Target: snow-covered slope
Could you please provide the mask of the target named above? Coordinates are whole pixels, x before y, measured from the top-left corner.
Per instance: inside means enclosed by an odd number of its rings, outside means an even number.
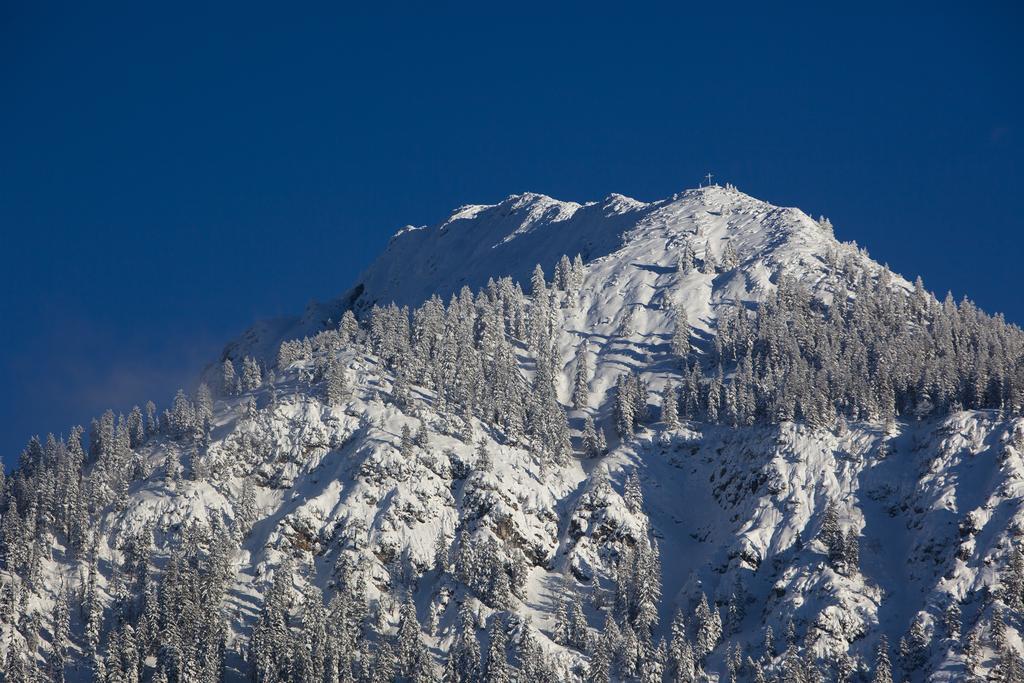
[[[828,256],[839,249],[857,250],[834,240],[829,223],[821,224],[798,209],[776,207],[730,187],[712,186],[686,191],[664,200],[646,203],[615,194],[595,203],[562,202],[541,194],[512,195],[498,204],[464,206],[436,226],[404,227],[392,237],[384,251],[345,294],[334,301],[311,304],[300,317],[261,322],[227,346],[223,355],[238,360],[249,354],[271,363],[281,340],[310,336],[337,323],[344,309],[364,312],[375,304],[418,305],[435,294],[446,300],[466,286],[475,292],[490,280],[508,276],[528,290],[531,272],[538,263],[549,277],[560,257],[581,255],[587,265],[588,286],[602,291],[586,322],[603,324],[602,320],[616,317],[628,309],[663,305],[662,295],[671,288],[684,288],[698,319],[711,323],[713,303],[736,299],[758,301],[765,295],[781,268],[812,286],[829,272]],[[729,242],[742,261],[742,268],[724,278],[692,276],[687,282],[677,282],[674,273],[681,245],[691,242],[699,260],[706,244],[718,260]]]
[[[725,240],[735,240],[735,248],[752,262],[743,269],[752,278],[768,277],[763,268],[802,261],[809,267],[814,256],[822,257],[832,241],[815,221],[796,209],[779,208],[745,195],[737,189],[714,186],[685,192],[662,201],[645,203],[615,194],[602,201],[580,205],[537,194],[513,195],[497,205],[463,207],[437,226],[403,229],[394,236],[385,250],[358,280],[359,302],[413,305],[436,293],[445,298],[466,285],[475,290],[485,285],[488,279],[507,275],[526,284],[536,263],[550,273],[560,256],[581,254],[585,262],[602,261],[599,277],[625,265],[654,272],[677,265],[673,253],[689,236],[708,241],[719,257]],[[750,282],[750,289],[762,283]]]
[[[228,390],[212,404],[209,420],[183,430],[173,426],[203,410],[182,405],[155,431],[109,460],[134,473],[124,482],[108,472],[104,454],[91,456],[82,489],[110,479],[121,484],[89,519],[96,553],[72,552],[69,533],[43,531],[37,573],[29,580],[6,570],[3,584],[45,623],[63,586],[83,595],[94,582],[105,635],[93,644],[100,654],[123,646],[126,621],[145,634],[125,604],[127,540],[152,532],[152,570],[165,576],[178,548],[192,541],[209,554],[221,532],[231,536],[224,574],[225,678],[241,681],[257,666],[250,642],[262,626],[278,577],[285,576],[299,650],[314,652],[303,629],[313,601],[342,594],[357,575],[370,615],[355,660],[380,664],[384,642],[401,651],[401,603],[410,594],[434,668],[419,673],[436,681],[449,653],[462,650],[468,613],[486,650],[497,627],[510,630],[509,660],[522,669],[535,654],[559,680],[600,680],[602,648],[614,642],[614,678],[685,680],[671,665],[680,633],[697,648],[707,641],[701,599],[723,615],[725,633],[700,654],[707,677],[726,681],[737,660],[750,681],[761,672],[788,680],[813,680],[812,665],[831,677],[868,675],[884,635],[892,647],[906,636],[901,666],[909,680],[964,680],[967,672],[1006,672],[1005,652],[1021,650],[1015,614],[1002,615],[1006,633],[991,625],[998,595],[1019,606],[1022,596],[1007,595],[1005,571],[1024,525],[1024,421],[986,410],[815,425],[789,421],[731,426],[692,419],[667,425],[656,397],[684,371],[670,341],[682,310],[692,327],[693,363],[713,360],[721,316],[770,299],[782,280],[798,283],[824,306],[850,284],[880,277],[884,270],[854,245],[837,242],[827,222],[755,199],[731,187],[712,186],[648,204],[614,194],[602,202],[578,204],[532,194],[513,196],[496,205],[463,207],[437,226],[402,229],[345,295],[290,319],[259,324],[226,347],[225,359],[258,358],[274,376],[244,377],[244,391]],[[446,300],[469,288],[453,306],[477,307],[474,335],[488,337],[488,284],[507,275],[527,289],[537,263],[550,276],[560,258],[582,256],[574,293],[554,291],[548,318],[551,350],[538,350],[525,334],[510,345],[524,382],[535,381],[549,352],[559,401],[566,409],[574,452],[562,459],[480,411],[455,414],[415,350],[394,353],[372,340],[374,306],[419,306],[436,294]],[[626,601],[632,621],[650,624],[641,598],[622,594],[641,575],[661,580],[650,644],[638,638],[630,664],[629,633],[613,637],[602,625]],[[635,374],[653,401],[633,437],[615,437],[616,382]],[[52,634],[33,644],[24,620],[6,619],[0,649],[40,664],[53,662]],[[71,618],[68,676],[81,681],[92,677],[88,610]],[[588,399],[575,410],[571,405],[577,353],[586,342]],[[581,441],[588,417],[609,437],[607,454],[589,458]],[[165,673],[167,653],[151,643],[139,656],[144,678]],[[458,364],[474,358],[450,352],[437,366],[461,382]],[[370,329],[334,332],[346,310],[353,310]],[[332,398],[326,385],[337,367],[347,380],[343,400]],[[280,343],[311,337],[288,361],[278,362]],[[963,636],[951,634],[944,621],[955,603]],[[893,296],[913,296],[909,282],[893,277]],[[46,490],[30,471],[21,481]],[[219,383],[219,363],[205,377]],[[764,647],[768,626],[777,647]],[[688,624],[672,626],[678,612]]]

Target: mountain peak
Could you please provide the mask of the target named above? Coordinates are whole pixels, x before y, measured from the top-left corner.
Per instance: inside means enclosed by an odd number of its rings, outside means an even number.
[[[695,248],[710,240],[716,252],[728,240],[736,240],[734,248],[752,255],[755,251],[774,252],[788,245],[823,252],[833,246],[831,236],[820,230],[816,222],[797,209],[783,209],[754,198],[730,186],[713,185],[684,191],[664,200],[647,203],[619,194],[611,194],[599,202],[567,202],[534,192],[511,195],[495,205],[464,205],[439,225],[400,232],[384,252],[360,277],[361,302],[414,304],[435,293],[446,296],[465,286],[480,287],[491,277],[509,276],[523,283],[537,263],[549,273],[560,256],[580,254],[587,262],[621,251],[626,243],[644,242],[654,251],[667,252],[679,248],[686,237],[701,241]]]
[[[771,290],[779,268],[790,267],[798,280],[821,281],[827,254],[840,246],[828,231],[797,208],[781,208],[737,190],[733,185],[714,185],[688,189],[661,200],[646,203],[615,192],[599,201],[579,202],[559,200],[538,192],[515,193],[494,204],[464,204],[434,226],[405,226],[394,235],[381,253],[342,298],[313,306],[300,318],[259,323],[224,352],[237,359],[247,354],[270,360],[283,339],[309,336],[336,322],[347,307],[363,311],[375,304],[417,305],[436,293],[444,299],[464,288],[479,289],[489,280],[507,276],[526,286],[537,263],[550,276],[560,257],[580,255],[586,264],[601,261],[596,270],[619,277],[644,262],[661,269],[673,269],[684,244],[697,254],[709,248],[720,259],[727,247],[740,257],[742,267],[735,273],[709,279],[705,286],[710,301],[758,300]],[[659,282],[642,285],[660,290],[675,283],[664,276]]]

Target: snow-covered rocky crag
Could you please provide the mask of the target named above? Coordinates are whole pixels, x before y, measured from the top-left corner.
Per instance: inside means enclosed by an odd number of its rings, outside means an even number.
[[[1024,680],[1019,632],[1024,604],[1024,419],[1024,332],[963,302],[940,301],[834,237],[828,221],[756,200],[729,186],[711,186],[648,204],[618,195],[583,205],[532,194],[513,196],[494,206],[463,206],[437,227],[405,227],[349,291],[294,318],[260,323],[228,346],[195,390],[161,412],[151,405],[29,443],[0,497],[0,652],[5,680],[190,681],[367,681]]]

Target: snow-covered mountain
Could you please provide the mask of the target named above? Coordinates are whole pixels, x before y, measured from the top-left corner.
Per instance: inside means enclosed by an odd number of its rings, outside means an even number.
[[[689,241],[698,253],[707,243],[718,258],[729,241],[744,259],[744,266],[731,281],[706,290],[718,302],[738,298],[756,302],[766,291],[770,276],[784,266],[811,282],[825,276],[828,254],[841,247],[832,236],[830,223],[816,221],[798,209],[777,207],[744,194],[733,187],[716,185],[683,192],[649,204],[614,193],[600,202],[563,202],[539,193],[512,195],[498,204],[461,206],[437,226],[405,226],[394,235],[383,252],[339,300],[311,304],[301,316],[260,322],[226,347],[225,356],[240,359],[247,355],[272,361],[282,340],[313,335],[336,324],[345,309],[363,311],[375,304],[419,305],[435,294],[446,300],[465,286],[476,292],[490,280],[507,276],[527,288],[533,268],[538,264],[550,275],[562,255],[581,255],[594,281],[607,282],[625,276],[640,290],[660,291],[675,282],[664,269],[675,270],[679,247]],[[610,300],[601,315],[616,317],[622,311]]]
[[[940,302],[834,236],[829,222],[752,198],[731,187],[711,186],[647,204],[618,195],[585,205],[529,194],[459,209],[437,226],[403,228],[348,292],[293,319],[262,322],[228,345],[194,397],[181,394],[170,408],[99,417],[89,432],[32,442],[3,486],[1,644],[6,679],[133,680],[700,680],[963,680],[976,676],[1020,681],[1024,477],[1024,333],[964,303]]]

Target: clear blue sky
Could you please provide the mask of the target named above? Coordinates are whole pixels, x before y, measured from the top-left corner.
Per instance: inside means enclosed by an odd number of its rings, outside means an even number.
[[[1024,61],[1022,12],[1015,3],[933,3],[905,9],[859,3],[835,12],[813,5],[721,3],[590,3],[553,9],[544,4],[500,3],[501,11],[454,5],[383,6],[372,12],[306,4],[0,3],[0,437],[0,457],[10,463],[31,433],[61,432],[110,406],[122,410],[149,397],[162,403],[228,340],[257,318],[297,311],[309,300],[342,293],[398,226],[433,222],[461,203],[494,201],[526,189],[574,200],[598,199],[613,191],[653,200],[694,184],[707,169],[755,196],[831,217],[841,238],[854,239],[902,273],[923,276],[931,289],[969,295],[984,307],[1024,323],[1020,290]]]

